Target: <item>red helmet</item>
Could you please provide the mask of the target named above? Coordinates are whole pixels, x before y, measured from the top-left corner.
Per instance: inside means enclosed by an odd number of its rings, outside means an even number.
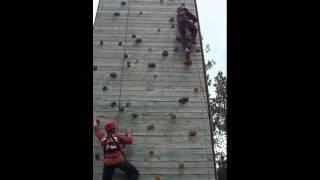
[[[110,120],[106,120],[105,122],[105,126],[104,126],[106,131],[113,129],[117,128],[116,127],[116,123]]]

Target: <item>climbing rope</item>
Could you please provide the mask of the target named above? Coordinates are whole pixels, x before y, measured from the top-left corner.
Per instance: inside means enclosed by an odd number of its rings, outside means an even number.
[[[125,33],[125,37],[123,49],[123,55],[121,75],[120,86],[120,91],[118,103],[118,108],[116,121],[117,125],[118,123],[117,130],[119,130],[119,118],[120,108],[120,104],[122,93],[122,84],[124,75],[123,71],[124,73],[124,62],[126,58],[124,57],[126,54],[127,37],[129,17],[130,13],[130,0],[128,0],[128,11],[126,24],[125,28],[126,26]]]

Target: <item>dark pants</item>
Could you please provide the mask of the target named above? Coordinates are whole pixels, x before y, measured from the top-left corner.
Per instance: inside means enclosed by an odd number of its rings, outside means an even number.
[[[186,23],[182,23],[178,24],[178,29],[181,37],[182,45],[184,49],[188,47],[186,33],[187,28],[191,33],[192,40],[195,41],[196,39],[197,33],[197,29],[193,23],[189,22],[184,22]]]
[[[104,165],[103,172],[102,180],[112,180],[112,178],[115,168],[118,168],[123,171],[127,174],[127,180],[137,180],[139,173],[137,169],[130,163],[128,161],[124,160],[124,161],[118,164],[114,165],[110,165],[108,166]]]

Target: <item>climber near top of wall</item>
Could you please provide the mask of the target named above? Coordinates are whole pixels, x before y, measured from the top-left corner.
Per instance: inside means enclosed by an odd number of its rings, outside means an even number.
[[[104,156],[104,163],[102,180],[112,180],[112,178],[115,168],[118,168],[123,171],[127,174],[127,180],[137,180],[139,173],[137,169],[129,162],[125,158],[124,154],[121,149],[120,145],[128,144],[132,144],[132,135],[130,127],[127,130],[127,136],[117,133],[116,130],[117,124],[110,120],[106,120],[104,127],[107,134],[101,133],[97,124],[97,118],[98,117],[94,116],[93,121],[93,126],[95,134],[100,143],[103,148]]]
[[[197,17],[190,12],[185,6],[185,3],[181,3],[180,5],[181,6],[177,8],[177,19],[178,29],[181,37],[181,41],[184,49],[186,53],[186,56],[190,55],[190,48],[187,43],[188,39],[186,36],[186,30],[188,29],[191,33],[191,39],[188,41],[190,41],[194,44],[196,44],[196,38],[198,30],[197,29],[195,25],[198,21]]]

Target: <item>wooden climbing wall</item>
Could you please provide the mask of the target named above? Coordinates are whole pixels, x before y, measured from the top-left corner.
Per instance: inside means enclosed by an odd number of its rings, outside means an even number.
[[[213,155],[209,119],[208,114],[207,93],[204,72],[203,53],[195,50],[201,48],[198,34],[198,43],[193,48],[192,56],[193,62],[192,66],[183,65],[184,55],[181,44],[177,41],[176,10],[180,1],[176,0],[130,0],[124,0],[125,5],[121,5],[121,0],[100,0],[95,21],[93,36],[93,46],[94,50],[93,61],[94,71],[93,98],[93,108],[97,115],[101,115],[106,119],[114,119],[119,125],[118,131],[122,132],[129,127],[133,130],[133,144],[128,146],[124,150],[129,161],[136,166],[140,173],[139,180],[152,180],[159,176],[161,180],[215,180]],[[102,160],[103,154],[97,138],[93,135],[93,180],[101,180],[102,174]],[[187,7],[192,13],[196,14],[195,0],[186,0]],[[117,170],[114,175],[114,180],[125,180],[124,173]],[[182,104],[178,100],[183,97],[189,97],[189,102]],[[192,128],[197,132],[194,136],[188,136]],[[169,54],[166,58],[161,54],[166,50]],[[154,68],[148,67],[148,63],[156,63]],[[104,132],[102,119],[99,125]],[[136,39],[141,39],[142,43],[135,43]],[[171,17],[175,17],[173,23],[169,21]],[[115,73],[117,77],[111,77],[110,73]],[[169,113],[173,114],[176,118],[172,118]],[[198,93],[193,89],[198,87]],[[117,105],[112,107],[112,102]]]

